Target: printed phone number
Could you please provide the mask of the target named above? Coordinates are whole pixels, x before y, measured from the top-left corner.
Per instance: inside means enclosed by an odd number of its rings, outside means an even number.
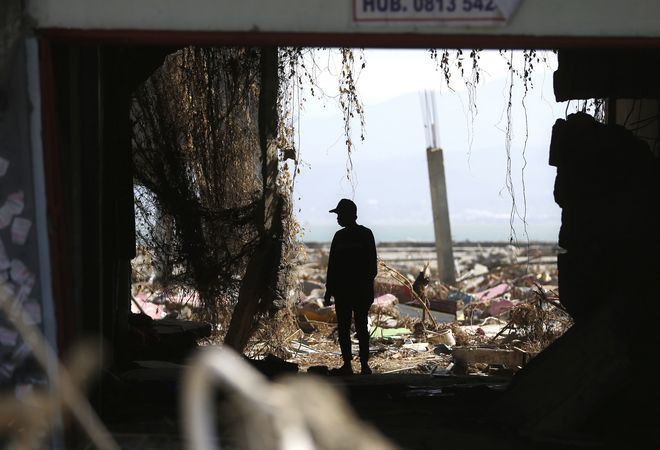
[[[358,18],[380,17],[383,15],[391,16],[392,13],[410,16],[411,14],[416,15],[422,14],[442,17],[444,16],[457,14],[470,16],[481,13],[496,13],[498,10],[496,0],[354,0],[356,3],[356,14]]]

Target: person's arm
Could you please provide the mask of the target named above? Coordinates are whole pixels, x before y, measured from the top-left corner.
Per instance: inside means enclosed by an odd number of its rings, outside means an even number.
[[[331,303],[331,298],[334,294],[336,272],[335,265],[335,260],[336,258],[334,254],[335,242],[336,235],[332,241],[328,261],[328,266],[326,276],[326,288],[324,298],[324,305],[328,307]]]
[[[376,277],[378,272],[377,253],[376,249],[375,240],[373,233],[369,229],[369,262],[370,274],[372,281]]]

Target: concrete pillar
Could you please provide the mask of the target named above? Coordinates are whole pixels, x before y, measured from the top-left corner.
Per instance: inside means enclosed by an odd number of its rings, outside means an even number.
[[[438,276],[441,281],[450,284],[455,284],[455,272],[448,206],[442,148],[427,148],[427,158],[433,215],[438,268]]]

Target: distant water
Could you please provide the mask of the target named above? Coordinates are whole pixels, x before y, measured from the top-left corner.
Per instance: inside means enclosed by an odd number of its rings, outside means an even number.
[[[374,233],[377,242],[434,242],[434,233],[433,226],[420,224],[410,225],[371,225],[365,223]],[[460,224],[452,225],[452,240],[456,241],[491,242],[510,242],[510,228],[508,224],[498,223],[496,224]],[[516,226],[515,231],[514,241],[523,242],[529,241],[557,242],[559,230],[559,224],[529,224],[527,228],[527,237],[522,226]],[[334,234],[339,228],[337,224],[303,224],[304,232],[302,239],[305,242],[330,242]]]

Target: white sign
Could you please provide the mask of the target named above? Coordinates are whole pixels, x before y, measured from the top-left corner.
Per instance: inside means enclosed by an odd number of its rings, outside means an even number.
[[[358,24],[364,23],[389,24],[419,24],[464,26],[468,25],[487,26],[504,25],[517,9],[522,0],[353,0],[354,22]]]

